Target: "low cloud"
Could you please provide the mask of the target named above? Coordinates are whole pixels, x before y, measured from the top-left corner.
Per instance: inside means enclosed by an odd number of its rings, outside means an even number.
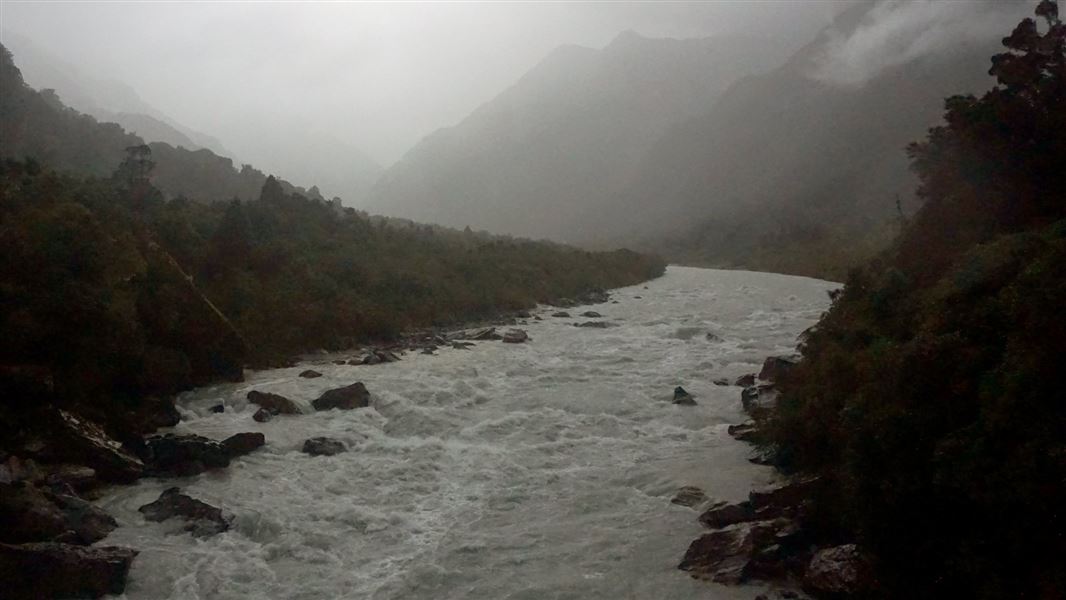
[[[1013,25],[1032,10],[1029,2],[1006,2],[923,0],[888,0],[873,6],[853,32],[831,31],[825,52],[817,62],[812,76],[819,80],[843,86],[859,86],[885,69],[900,65],[961,43],[998,39],[1007,34]]]

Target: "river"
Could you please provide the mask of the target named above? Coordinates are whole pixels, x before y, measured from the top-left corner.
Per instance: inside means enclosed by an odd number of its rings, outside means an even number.
[[[267,446],[234,461],[230,468],[183,479],[149,479],[111,491],[99,501],[121,524],[103,543],[139,548],[124,598],[162,600],[270,598],[299,599],[624,599],[753,598],[760,587],[730,588],[694,580],[675,568],[690,541],[702,533],[695,510],[669,503],[680,486],[696,485],[714,499],[740,501],[752,487],[772,482],[772,470],[749,463],[750,447],[729,437],[726,427],[743,420],[737,387],[715,387],[711,381],[756,371],[766,355],[792,353],[798,333],[813,324],[829,302],[826,292],[840,284],[773,274],[672,267],[658,280],[612,292],[614,302],[568,310],[575,318],[553,318],[546,307],[525,327],[532,340],[524,345],[485,341],[468,350],[443,349],[433,356],[409,353],[400,362],[370,366],[336,366],[328,355],[291,368],[249,372],[244,382],[200,388],[179,398],[184,421],[174,430],[220,439],[240,431],[263,431]],[[205,539],[166,534],[173,524],[146,522],[136,510],[173,485],[234,515],[230,531]],[[372,408],[314,413],[309,405],[323,390],[363,381],[372,395]],[[252,389],[280,393],[302,404],[308,414],[256,423],[244,395]],[[300,452],[303,441],[318,435],[346,441],[351,451],[331,457],[311,457]],[[615,328],[597,329],[573,327],[585,310],[599,311]],[[677,384],[695,395],[698,407],[675,406],[669,401]],[[304,380],[296,375],[309,367],[325,376]],[[227,409],[219,415],[208,409],[220,401]]]

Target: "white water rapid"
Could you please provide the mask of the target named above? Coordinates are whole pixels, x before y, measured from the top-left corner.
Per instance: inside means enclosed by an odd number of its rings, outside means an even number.
[[[790,276],[671,267],[665,276],[647,284],[613,291],[612,302],[569,310],[574,318],[553,318],[545,307],[528,323],[529,343],[478,342],[471,350],[442,349],[434,356],[409,353],[400,362],[370,366],[335,366],[330,355],[295,367],[247,373],[247,381],[198,389],[179,398],[184,420],[174,431],[220,439],[241,431],[263,431],[267,446],[234,461],[230,468],[181,479],[148,479],[112,490],[98,503],[117,518],[121,526],[101,543],[137,548],[125,599],[492,599],[533,600],[754,598],[760,587],[730,588],[693,580],[676,568],[689,543],[702,533],[695,510],[669,503],[680,486],[698,485],[713,499],[736,501],[774,477],[770,469],[747,462],[752,448],[729,437],[726,426],[743,421],[739,388],[714,386],[711,381],[757,371],[764,356],[793,352],[797,334],[814,323],[829,302],[826,292],[839,284]],[[207,539],[165,533],[169,524],[146,522],[137,510],[173,485],[236,516],[231,530]],[[309,403],[325,390],[363,381],[372,394],[372,408],[314,413]],[[252,389],[279,393],[300,403],[307,414],[257,423],[244,395]],[[300,452],[303,441],[318,435],[346,441],[351,450],[333,457],[312,457]],[[573,327],[585,310],[596,310],[617,327],[598,329]],[[670,401],[677,384],[694,394],[699,406],[675,406]],[[325,376],[304,380],[296,375],[309,367]],[[210,413],[209,406],[223,402],[225,413]]]

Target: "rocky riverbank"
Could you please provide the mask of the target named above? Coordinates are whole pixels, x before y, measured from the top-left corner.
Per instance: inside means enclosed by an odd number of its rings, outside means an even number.
[[[234,460],[268,443],[262,433],[243,432],[219,441],[196,435],[155,434],[157,429],[175,425],[181,420],[172,398],[147,398],[135,412],[101,419],[91,411],[59,407],[60,402],[49,402],[54,390],[46,373],[10,371],[4,377],[37,402],[22,415],[20,429],[0,448],[0,576],[5,582],[5,598],[97,597],[122,592],[137,549],[98,544],[118,525],[112,517],[89,502],[110,486],[133,483],[144,476],[165,479],[193,476],[206,471],[226,468]],[[409,352],[431,354],[441,347],[463,349],[482,342],[525,343],[530,338],[520,326],[543,317],[522,311],[455,330],[435,329],[411,333],[396,341],[355,349],[343,364],[368,366],[400,360]],[[234,516],[172,487],[139,509],[146,520],[165,522],[169,533],[207,537],[227,530]],[[311,404],[315,411],[360,409],[371,405],[371,392],[359,381],[327,391]],[[254,418],[260,422],[274,418],[297,418],[302,412],[296,403],[282,396],[254,390],[248,393],[248,401],[260,407]],[[311,438],[305,442],[303,451],[314,456],[331,455],[348,450],[344,443],[330,438]],[[568,307],[609,301],[608,293],[597,291],[577,300],[562,300],[556,306]],[[297,375],[305,379],[320,376],[311,368]],[[223,413],[227,408],[220,404],[212,409]]]
[[[795,598],[797,587],[816,598],[840,598],[863,597],[876,588],[871,559],[859,546],[846,540],[826,539],[812,523],[817,519],[810,501],[820,486],[829,485],[823,478],[793,474],[778,485],[751,491],[747,500],[737,503],[711,502],[699,516],[699,521],[710,531],[691,543],[678,567],[697,578],[733,585],[754,581],[762,581],[782,585],[781,598]],[[753,419],[729,427],[729,433],[738,440],[757,445],[753,463],[774,465],[772,451],[766,447],[758,425],[772,419],[776,406],[776,386],[796,364],[794,357],[768,357],[759,374],[744,375],[733,383],[742,389],[740,399],[744,409]],[[696,495],[692,490],[683,491],[675,500]]]

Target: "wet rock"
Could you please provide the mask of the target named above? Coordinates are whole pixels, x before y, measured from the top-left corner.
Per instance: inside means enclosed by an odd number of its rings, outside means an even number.
[[[475,346],[475,344],[471,342],[455,341],[451,343],[452,348],[457,349],[467,349],[471,347]]]
[[[579,298],[579,302],[586,304],[595,304],[606,303],[610,299],[608,293],[603,290],[593,290],[583,295]]]
[[[702,513],[699,518],[699,521],[706,526],[713,529],[719,529],[750,521],[755,518],[755,513],[750,502],[745,501],[740,503],[719,505],[713,507]]]
[[[265,444],[265,438],[264,434],[257,432],[242,432],[229,437],[221,442],[221,446],[231,459],[248,454],[257,449]]]
[[[198,537],[205,537],[229,530],[231,519],[223,515],[220,509],[181,493],[180,488],[172,487],[164,491],[157,500],[138,509],[148,521],[161,522],[174,518],[179,518],[186,521],[181,531],[187,531]]]
[[[81,465],[53,465],[48,467],[43,481],[50,487],[64,486],[79,492],[88,490],[98,486],[100,482],[94,469]]]
[[[260,392],[255,390],[248,392],[246,397],[249,402],[266,409],[275,415],[282,414],[301,414],[299,407],[291,400],[283,396],[277,394]]]
[[[586,321],[588,322],[576,323],[574,325],[575,327],[594,328],[607,328],[613,325],[605,321]]]
[[[304,378],[317,378],[322,376],[321,373],[314,370],[309,369],[299,373],[299,377]]]
[[[742,387],[749,387],[755,385],[755,374],[746,374],[737,379],[734,383],[735,386]]]
[[[683,387],[677,386],[674,390],[673,398],[672,402],[678,405],[693,406],[697,404],[693,396],[686,391]]]
[[[135,430],[142,434],[153,432],[162,427],[172,427],[178,424],[181,419],[180,413],[175,406],[172,397],[157,397],[151,396],[142,399],[129,416],[128,421]]]
[[[49,494],[57,507],[63,512],[68,532],[62,541],[87,545],[94,543],[107,537],[118,525],[113,517],[98,507],[76,496],[64,494]]]
[[[691,543],[678,567],[681,570],[688,571],[699,578],[708,578],[716,582],[735,585],[741,583],[745,580],[744,572],[754,548],[752,525],[743,524],[733,528],[707,533]]]
[[[777,396],[777,392],[772,384],[768,385],[750,386],[742,390],[741,398],[743,409],[748,413],[754,415],[758,413],[773,409],[776,405]]]
[[[721,337],[711,332],[706,332],[705,339],[710,342],[719,342],[723,341]]]
[[[761,518],[771,518],[783,515],[794,515],[802,512],[817,489],[822,484],[822,480],[816,476],[806,476],[792,479],[785,483],[754,490],[749,493],[749,501],[752,507]]]
[[[581,316],[588,318],[602,318],[603,315],[595,311],[587,311],[582,313],[581,312]]]
[[[24,482],[0,484],[0,542],[15,543],[50,540],[68,531],[65,514],[45,493],[31,484]]]
[[[124,590],[130,566],[138,551],[132,549],[112,546],[102,547],[97,546],[89,547],[60,543],[31,543],[19,545],[0,544],[0,581],[3,581],[4,596],[13,600],[31,599],[85,597],[98,598],[107,594],[121,594]]]
[[[223,404],[217,404],[210,407],[209,411],[212,413],[216,413],[216,414],[225,412],[225,408]]]
[[[349,364],[349,361],[343,360],[335,360],[334,359],[333,364],[338,365],[344,365]]]
[[[400,357],[396,354],[390,351],[380,350],[382,351],[375,351],[375,355],[378,357],[378,362],[383,363],[388,363],[400,361]]]
[[[760,431],[754,421],[748,421],[742,424],[730,425],[726,431],[733,437],[738,440],[753,443],[755,442]]]
[[[529,340],[527,332],[520,329],[509,329],[503,336],[502,341],[505,343],[523,343]]]
[[[270,421],[273,417],[274,413],[264,408],[259,408],[253,415],[253,419],[257,422],[261,423]]]
[[[324,437],[317,437],[306,440],[302,448],[302,451],[312,456],[332,456],[346,451],[348,447],[342,442],[335,439]]]
[[[787,375],[797,364],[795,360],[788,358],[777,356],[766,358],[759,374],[758,378],[765,381],[777,381]]]
[[[855,595],[875,589],[875,582],[871,560],[854,543],[819,550],[811,559],[804,574],[804,588],[809,592],[820,595],[840,596]]]
[[[717,386],[729,386],[730,384],[728,380],[724,378],[720,378],[713,380],[713,384]]]
[[[181,435],[168,434],[161,436],[145,439],[148,451],[148,472],[157,476],[173,475],[180,476],[191,476],[213,468],[222,468],[229,465],[229,455],[219,442],[197,435]]]
[[[571,317],[570,313],[569,313],[565,311],[559,311],[551,314],[552,317],[563,318],[569,318]]]
[[[694,486],[685,486],[680,488],[677,494],[671,499],[670,503],[688,507],[695,507],[704,503],[707,499],[703,490]]]
[[[487,327],[463,331],[456,333],[454,339],[460,340],[473,340],[477,341],[490,340],[498,340],[503,339],[501,335],[497,333],[495,327]]]
[[[335,409],[347,410],[368,407],[370,403],[370,394],[362,382],[357,382],[348,386],[327,391],[311,403],[316,411]]]
[[[25,482],[0,485],[0,542],[15,543],[58,541],[80,544],[90,544],[106,537],[117,525],[114,519],[104,511],[81,499],[66,493],[58,494]]]
[[[50,444],[59,449],[57,453],[65,459],[89,466],[94,469],[101,479],[114,482],[126,483],[134,481],[143,474],[145,467],[142,461],[128,451],[117,441],[107,435],[99,425],[64,410],[57,410],[57,426]]]

